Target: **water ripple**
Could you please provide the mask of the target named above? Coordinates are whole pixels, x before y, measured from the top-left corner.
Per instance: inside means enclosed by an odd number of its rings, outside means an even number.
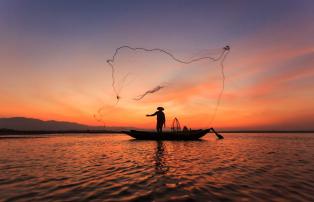
[[[165,201],[291,201],[313,201],[314,185],[314,164],[313,160],[314,136],[310,134],[227,134],[225,140],[219,141],[209,135],[201,141],[180,142],[172,141],[157,142],[153,141],[137,141],[123,135],[59,135],[43,138],[9,138],[0,140],[0,198],[4,201]]]

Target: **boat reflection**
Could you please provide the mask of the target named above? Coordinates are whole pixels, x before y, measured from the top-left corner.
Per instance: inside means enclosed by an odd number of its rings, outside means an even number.
[[[157,141],[157,147],[155,153],[155,173],[158,174],[166,174],[169,169],[169,167],[167,165],[165,156],[166,152],[166,150],[163,142],[161,141]]]

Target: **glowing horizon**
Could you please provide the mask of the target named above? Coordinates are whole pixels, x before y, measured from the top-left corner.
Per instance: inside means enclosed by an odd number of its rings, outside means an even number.
[[[154,112],[156,107],[160,105],[166,107],[167,127],[171,124],[172,118],[177,117],[182,124],[194,128],[208,127],[220,87],[220,79],[213,82],[192,83],[191,78],[196,78],[200,74],[191,75],[188,71],[180,76],[180,90],[165,90],[161,97],[154,95],[148,97],[137,107],[123,100],[117,106],[111,86],[111,71],[105,60],[109,59],[117,47],[126,44],[136,47],[167,49],[181,58],[188,57],[201,50],[221,48],[227,44],[231,44],[231,51],[225,62],[225,72],[226,76],[225,89],[215,120],[212,125],[218,128],[271,129],[313,129],[314,111],[314,42],[313,3],[308,1],[242,2],[237,4],[226,2],[210,4],[205,1],[180,3],[180,1],[157,3],[140,2],[119,4],[112,1],[107,3],[67,2],[34,2],[3,1],[0,5],[0,27],[2,31],[0,35],[1,82],[0,89],[1,98],[0,109],[0,117],[13,117],[20,116],[50,120],[70,121],[90,125],[103,125],[92,117],[100,107],[104,107],[103,112],[110,116],[104,120],[107,126],[127,126],[147,128],[155,128],[155,118],[145,118],[145,114]],[[177,65],[159,55],[151,57],[161,58],[153,65],[165,67],[158,70],[160,74],[169,75],[167,67]],[[145,65],[133,66],[138,63],[133,63],[125,71],[145,70]],[[215,75],[202,75],[218,79],[221,72],[212,70]],[[137,94],[125,88],[126,93]],[[150,77],[149,72],[144,72],[144,76]],[[143,79],[143,83],[150,81]]]

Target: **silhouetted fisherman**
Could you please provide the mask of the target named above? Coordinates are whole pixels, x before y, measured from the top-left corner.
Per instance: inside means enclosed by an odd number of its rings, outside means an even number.
[[[162,129],[164,125],[165,128],[165,115],[163,111],[165,109],[162,107],[158,107],[156,112],[152,114],[148,114],[145,116],[155,116],[155,115],[157,116],[157,120],[156,129],[158,133],[162,133]]]

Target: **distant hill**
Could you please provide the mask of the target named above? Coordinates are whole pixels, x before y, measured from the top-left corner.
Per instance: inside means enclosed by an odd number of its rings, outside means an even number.
[[[23,131],[37,130],[46,131],[56,131],[77,130],[105,130],[103,129],[110,130],[115,130],[119,131],[127,128],[117,127],[105,128],[101,126],[90,126],[72,122],[68,122],[58,121],[53,120],[45,121],[38,119],[22,117],[13,117],[11,118],[0,118],[0,129],[20,130]]]

